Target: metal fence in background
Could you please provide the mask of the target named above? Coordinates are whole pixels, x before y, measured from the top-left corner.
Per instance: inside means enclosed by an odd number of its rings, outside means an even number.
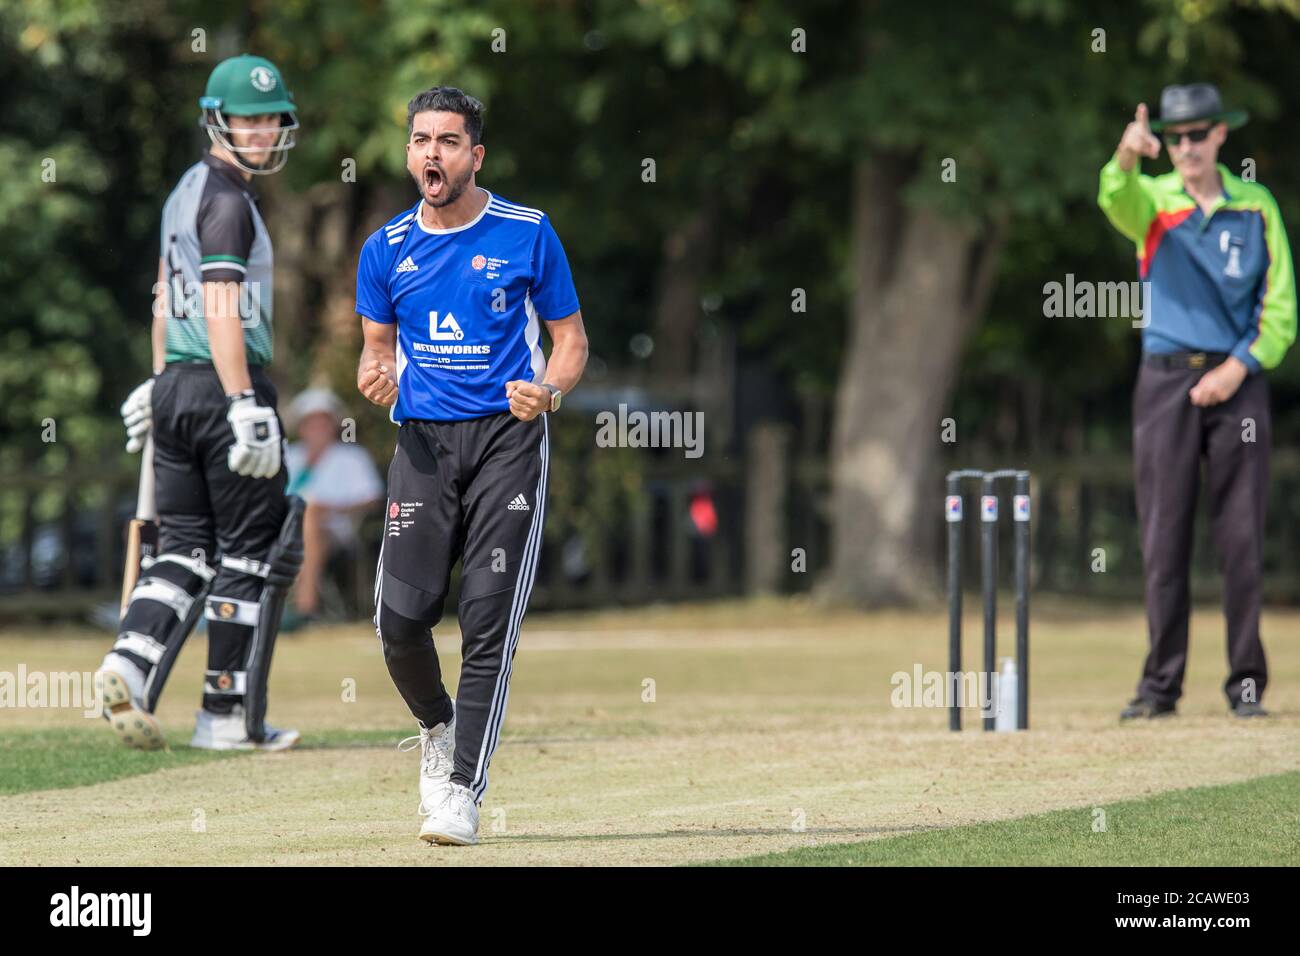
[[[738,532],[744,491],[736,484],[740,469],[723,461],[702,481],[700,471],[680,463],[651,466],[642,472],[634,505],[604,521],[594,533],[584,533],[549,515],[531,602],[535,608],[575,608],[714,598],[741,592],[743,563]],[[0,475],[0,621],[23,619],[83,619],[104,602],[117,600],[123,569],[126,524],[134,509],[136,474],[76,466],[54,475]],[[375,565],[384,528],[381,505],[359,525],[359,546],[332,563],[333,580],[327,590],[336,611],[358,617],[369,617]]]
[[[792,459],[778,433],[771,442],[751,434],[746,457],[657,462],[642,468],[628,506],[584,531],[549,513],[531,606],[540,609],[582,608],[715,598],[763,591],[790,592],[810,589],[829,564],[832,520],[826,463]],[[124,528],[134,503],[135,474],[82,463],[54,475],[0,474],[0,619],[84,619],[96,605],[116,599],[122,573]],[[1130,458],[1114,454],[1077,459],[1015,462],[1033,471],[1032,580],[1035,591],[1111,598],[1141,598],[1142,570]],[[1300,603],[1300,453],[1284,449],[1274,453],[1265,555],[1266,595],[1269,602]],[[383,528],[381,509],[361,525],[360,548],[346,556],[333,591],[346,615],[369,617],[375,561]],[[1191,586],[1197,599],[1214,599],[1221,588],[1204,500],[1197,521]],[[935,482],[932,548],[936,596],[942,593],[942,472]],[[806,574],[791,569],[791,550],[798,546],[807,557]]]

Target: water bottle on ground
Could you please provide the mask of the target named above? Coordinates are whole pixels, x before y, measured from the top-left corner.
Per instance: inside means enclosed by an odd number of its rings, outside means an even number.
[[[997,708],[995,716],[995,730],[1000,732],[1017,730],[1018,676],[1015,659],[1006,656],[1003,660],[1001,669],[998,676],[997,693]]]

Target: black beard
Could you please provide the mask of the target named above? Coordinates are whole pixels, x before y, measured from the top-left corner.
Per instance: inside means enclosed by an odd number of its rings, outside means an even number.
[[[474,171],[470,169],[463,175],[459,181],[453,183],[444,175],[444,182],[447,188],[443,196],[435,201],[429,201],[425,195],[424,175],[423,171],[417,176],[413,175],[419,193],[424,201],[434,208],[441,208],[455,202],[464,192]]]

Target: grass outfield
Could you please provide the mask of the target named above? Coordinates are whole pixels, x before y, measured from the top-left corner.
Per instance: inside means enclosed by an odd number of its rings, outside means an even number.
[[[1272,841],[1266,814],[1242,813],[1223,823],[1189,814],[1187,840],[1151,841],[1127,818],[1125,806],[1173,791],[1237,784],[1300,770],[1300,646],[1284,637],[1300,631],[1300,612],[1271,613],[1263,621],[1272,677],[1265,702],[1278,716],[1262,722],[1231,719],[1222,698],[1222,621],[1212,608],[1195,614],[1185,698],[1176,719],[1121,727],[1115,715],[1131,693],[1145,645],[1141,609],[1037,602],[1034,614],[1031,733],[982,734],[974,710],[966,713],[967,733],[949,734],[943,708],[891,706],[892,674],[946,666],[945,612],[826,613],[795,599],[528,618],[515,661],[508,712],[482,812],[481,845],[469,850],[428,847],[417,839],[417,755],[395,747],[415,727],[390,681],[372,628],[366,624],[321,629],[281,640],[272,677],[270,720],[303,731],[303,746],[287,753],[214,756],[186,748],[198,700],[207,645],[196,637],[181,654],[158,712],[171,749],[153,755],[124,751],[101,719],[82,717],[82,707],[0,709],[0,864],[255,865],[301,864],[492,865],[703,863],[867,843],[883,854],[896,842],[960,847],[983,825],[1038,827],[1028,820],[1059,811],[1082,827],[1076,842],[1059,841],[1060,862],[1196,863],[1194,848],[1240,839],[1244,865],[1254,840]],[[105,634],[69,630],[0,636],[0,673],[93,671],[110,640]],[[459,669],[454,616],[437,634],[446,674]],[[979,661],[978,601],[972,601],[964,659]],[[997,840],[991,862],[1018,862],[1019,841]],[[1107,834],[1091,834],[1092,807],[1112,808]],[[933,862],[969,862],[948,852]]]
[[[167,749],[160,752],[146,752],[123,748],[97,725],[86,727],[33,730],[13,730],[0,734],[0,764],[4,769],[0,782],[0,795],[84,786],[91,783],[107,782],[189,765],[214,761],[252,758],[253,754],[242,752],[217,752],[189,748],[189,732],[171,731],[166,733]],[[381,746],[405,734],[395,731],[332,732],[325,734],[306,734],[300,749],[332,748],[339,749]]]
[[[1002,822],[935,830],[926,833],[848,844],[834,844],[700,865],[731,866],[1146,866],[1169,862],[1181,866],[1293,866],[1300,862],[1300,773],[1291,772],[1223,786],[1196,788],[1101,807],[1058,811]]]

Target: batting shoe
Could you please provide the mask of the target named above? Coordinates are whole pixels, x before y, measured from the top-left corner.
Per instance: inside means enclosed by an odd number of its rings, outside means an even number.
[[[94,685],[98,700],[102,703],[102,715],[127,747],[148,751],[161,749],[166,745],[161,727],[154,715],[146,710],[143,702],[145,677],[132,661],[116,653],[108,653],[94,677]]]
[[[417,811],[422,815],[428,815],[440,802],[450,784],[455,745],[455,703],[452,699],[453,713],[450,721],[437,724],[432,729],[421,726],[419,734],[402,740],[397,747],[401,751],[411,751],[418,745],[422,751],[419,779],[420,802]]]
[[[235,705],[229,714],[217,714],[204,709],[198,712],[195,729],[190,746],[198,749],[219,750],[246,750],[277,751],[289,749],[299,742],[301,736],[297,730],[275,728],[268,724],[264,725],[264,739],[258,743],[248,737],[242,707]]]
[[[472,792],[469,788],[454,782],[449,782],[439,803],[425,819],[420,832],[420,838],[430,843],[445,845],[473,845],[477,843],[477,833],[479,822],[478,808]]]

